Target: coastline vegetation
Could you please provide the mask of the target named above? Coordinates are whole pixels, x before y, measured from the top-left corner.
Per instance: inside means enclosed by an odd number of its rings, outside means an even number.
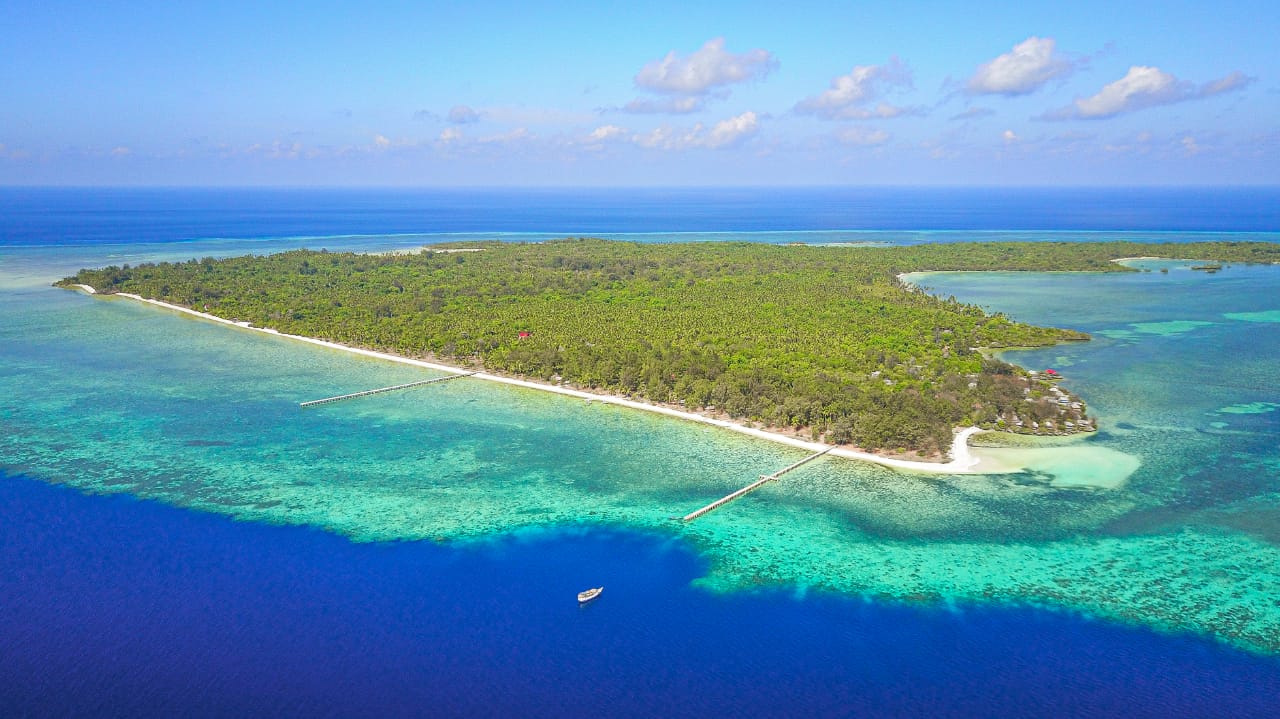
[[[1266,243],[968,243],[883,247],[782,246],[746,243],[637,244],[594,239],[571,239],[542,243],[477,243],[426,248],[421,253],[380,255],[301,250],[278,254],[84,270],[59,285],[85,284],[104,294],[126,292],[289,333],[716,413],[747,422],[868,449],[938,455],[950,445],[953,427],[964,425],[1058,432],[1090,428],[1083,402],[1018,367],[982,355],[977,348],[1028,347],[1089,338],[1078,331],[1030,326],[952,299],[935,297],[898,280],[899,274],[918,271],[1134,271],[1112,260],[1140,256],[1239,262],[1280,262],[1280,247]]]

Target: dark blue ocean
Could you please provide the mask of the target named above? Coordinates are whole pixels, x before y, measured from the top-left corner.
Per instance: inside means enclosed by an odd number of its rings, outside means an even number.
[[[0,452],[0,716],[549,716],[608,716],[1265,717],[1280,715],[1280,660],[1198,634],[1160,631],[1054,608],[880,601],[786,587],[715,594],[690,583],[709,571],[705,561],[677,536],[613,526],[550,527],[462,543],[443,541],[358,542],[317,528],[264,523],[132,496],[125,476],[119,493],[82,492],[78,478],[41,467],[95,467],[88,459],[59,463],[74,439]],[[45,287],[72,262],[129,255],[129,247],[188,242],[223,253],[253,251],[260,240],[338,237],[330,245],[381,247],[460,237],[570,235],[778,241],[813,232],[821,239],[920,242],[977,239],[1278,239],[1280,190],[1273,189],[917,190],[897,189],[534,191],[0,189],[0,306],[30,320],[22,329],[0,328],[0,432],[40,437],[23,405],[42,404],[50,414],[116,400],[121,389],[67,398],[12,395],[28,375],[44,372],[70,331],[89,338],[95,322],[78,314],[102,304]],[[107,347],[83,366],[118,376],[132,371],[120,354]],[[572,593],[595,583],[609,588],[598,602],[579,609]],[[108,430],[86,440],[115,452]],[[187,452],[221,452],[217,442],[194,443]]]
[[[656,537],[608,532],[501,541],[484,549],[456,550],[430,543],[356,544],[318,531],[245,523],[121,497],[92,496],[30,480],[0,476],[0,603],[0,705],[5,716],[584,716],[860,716],[985,717],[1041,716],[1210,717],[1274,716],[1280,685],[1278,662],[1223,649],[1208,642],[1114,627],[1082,618],[1028,609],[940,611],[813,596],[801,600],[781,592],[714,598],[688,587],[701,568],[690,554]],[[577,608],[565,578],[591,576],[609,587],[597,604]]]
[[[583,189],[579,190],[309,190],[0,188],[0,246],[163,242],[218,238],[242,239],[360,235],[483,233],[548,233],[559,236],[659,233],[756,233],[810,231],[998,231],[1276,232],[1280,227],[1280,188],[1062,189],[958,188]]]

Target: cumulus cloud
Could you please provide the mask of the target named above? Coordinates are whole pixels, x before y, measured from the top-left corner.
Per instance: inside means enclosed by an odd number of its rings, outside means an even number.
[[[1150,66],[1131,66],[1124,77],[1106,85],[1094,96],[1076,99],[1071,105],[1046,113],[1042,118],[1051,120],[1074,119],[1101,119],[1152,107],[1205,98],[1243,88],[1254,80],[1237,71],[1199,86],[1187,81],[1180,80],[1171,74]]]
[[[996,94],[1008,96],[1016,96],[1031,93],[1053,79],[1066,76],[1074,70],[1073,63],[1055,51],[1055,39],[1032,36],[1017,45],[1009,52],[998,56],[980,66],[966,84],[965,91],[970,94]]]
[[[374,146],[380,149],[385,149],[391,146],[392,142],[386,137],[380,134],[376,134],[373,139]]]
[[[611,124],[607,124],[596,128],[586,135],[570,138],[567,142],[568,146],[581,148],[591,152],[599,152],[604,150],[608,145],[626,143],[630,141],[631,131],[623,127]]]
[[[447,121],[452,124],[470,124],[478,122],[481,118],[480,112],[466,105],[455,105],[449,111],[447,115]]]
[[[634,80],[638,87],[657,93],[681,95],[704,95],[717,88],[750,80],[761,79],[777,67],[777,60],[767,50],[755,49],[737,55],[725,50],[725,41],[722,37],[708,40],[702,48],[687,56],[681,56],[674,51],[669,52],[663,59],[650,62],[640,69]]]
[[[892,118],[908,113],[909,109],[892,105],[880,100],[887,93],[912,86],[912,76],[908,67],[895,57],[883,65],[856,65],[849,74],[838,76],[832,80],[829,89],[820,94],[806,98],[794,107],[797,112],[827,119],[849,119]]]
[[[602,142],[625,136],[628,131],[624,128],[611,124],[598,127],[588,135],[588,140],[594,142]]]
[[[704,138],[702,145],[711,149],[732,146],[753,135],[758,131],[759,123],[756,113],[749,111],[737,116],[718,122]]]
[[[460,129],[453,127],[448,127],[441,131],[440,135],[438,137],[438,143],[447,144],[457,142],[463,139],[464,135]]]
[[[762,49],[754,49],[741,54],[726,51],[724,38],[715,38],[708,41],[698,50],[684,57],[673,50],[660,60],[655,60],[644,65],[634,78],[635,87],[659,96],[658,98],[639,98],[625,105],[621,110],[631,113],[651,113],[686,114],[702,110],[709,98],[727,98],[730,85],[762,79],[775,69],[778,63],[771,53]]]
[[[1002,132],[1001,137],[1006,144],[1012,144],[1017,142],[1021,139],[1012,129],[1007,129]]]

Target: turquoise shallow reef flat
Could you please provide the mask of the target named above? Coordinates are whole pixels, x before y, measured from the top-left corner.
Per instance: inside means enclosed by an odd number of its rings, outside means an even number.
[[[1274,406],[1280,395],[1273,359],[1280,351],[1275,325],[1232,317],[1270,312],[1280,292],[1280,267],[1230,267],[1210,276],[1174,262],[1167,272],[1103,275],[969,273],[918,276],[922,285],[1030,322],[1094,332],[1095,341],[1005,355],[1030,368],[1056,367],[1101,421],[1102,431],[1087,437],[1042,442],[988,436],[984,461],[1029,469],[976,476],[923,476],[825,458],[689,525],[671,519],[800,458],[805,453],[711,428],[600,404],[466,379],[303,410],[299,401],[422,379],[430,372],[213,324],[123,299],[97,298],[46,286],[78,267],[144,259],[282,249],[293,244],[219,242],[171,247],[131,246],[123,258],[100,248],[6,250],[0,281],[0,462],[6,470],[96,492],[122,492],[251,521],[320,527],[359,541],[418,540],[481,542],[496,536],[595,527],[638,529],[684,539],[709,563],[698,585],[726,593],[760,587],[828,590],[896,601],[1026,603],[1069,609],[1131,623],[1208,635],[1250,650],[1280,654],[1280,413],[1230,409]],[[398,237],[378,249],[414,244]]]

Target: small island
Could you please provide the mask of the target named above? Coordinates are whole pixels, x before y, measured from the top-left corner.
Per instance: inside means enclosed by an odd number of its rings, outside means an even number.
[[[1218,262],[1277,262],[1280,248],[1266,243],[968,243],[879,247],[782,246],[745,243],[640,244],[594,239],[568,239],[542,243],[479,243],[428,247],[417,253],[364,254],[301,250],[277,254],[83,270],[57,284],[90,288],[100,294],[128,293],[254,327],[566,388],[612,395],[731,421],[777,434],[854,447],[883,455],[938,461],[951,447],[956,428],[970,426],[1031,434],[1067,434],[1097,429],[1084,402],[1048,371],[1026,371],[986,351],[1088,340],[1081,331],[1031,326],[950,298],[936,297],[900,279],[904,273],[924,271],[1135,271],[1113,261],[1125,257],[1195,257]]]

